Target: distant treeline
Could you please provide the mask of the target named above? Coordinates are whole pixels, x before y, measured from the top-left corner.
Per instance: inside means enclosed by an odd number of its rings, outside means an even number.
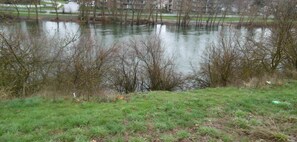
[[[218,1],[212,0],[178,0],[174,1],[156,0],[146,0],[142,1],[138,0],[131,1],[117,0],[79,0],[79,11],[74,14],[77,15],[77,20],[88,23],[98,21],[106,23],[117,23],[125,25],[132,25],[149,24],[153,25],[159,23],[167,22],[163,19],[169,18],[171,22],[174,21],[177,26],[185,27],[189,25],[204,26],[212,27],[221,25],[225,23],[235,22],[238,26],[247,25],[253,25],[256,23],[264,26],[270,23],[272,19],[279,15],[277,10],[283,2],[293,5],[288,9],[292,12],[297,12],[296,0],[277,0],[273,1],[269,0],[222,0]],[[25,3],[29,3],[36,6],[34,8],[30,7],[26,7],[27,17],[31,19],[30,14],[34,12],[37,23],[40,17],[38,15],[41,11],[36,5],[41,1],[31,0],[10,1],[6,0],[2,2],[9,2],[14,4]],[[57,0],[51,0],[54,7],[51,8],[51,12],[56,14],[55,19],[59,20],[59,14],[71,14],[72,11],[65,12],[65,9],[57,6],[59,5]],[[15,8],[18,18],[21,14],[20,9],[15,5]],[[170,13],[170,16],[164,16],[164,13]]]

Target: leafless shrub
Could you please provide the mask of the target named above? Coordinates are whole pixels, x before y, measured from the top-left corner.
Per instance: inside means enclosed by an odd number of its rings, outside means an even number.
[[[35,93],[40,91],[43,87],[52,89],[58,92],[62,90],[64,94],[71,94],[75,93],[77,97],[88,100],[102,90],[113,86],[120,92],[128,93],[141,90],[170,90],[177,86],[181,83],[181,75],[176,72],[173,60],[165,57],[161,41],[158,36],[151,36],[147,39],[136,39],[129,41],[129,44],[121,46],[118,44],[113,44],[112,47],[103,47],[88,34],[84,34],[78,38],[72,39],[68,42],[62,42],[65,44],[59,44],[58,40],[51,40],[47,37],[32,38],[28,38],[28,35],[18,34],[14,34],[6,35],[1,32],[0,65],[0,69],[1,77],[0,86],[10,87],[13,92],[17,97]],[[55,99],[58,93],[51,93]]]
[[[238,43],[237,42],[233,40],[234,36],[225,37],[227,36],[222,33],[221,32],[219,40],[217,44],[213,43],[206,49],[206,53],[204,57],[203,61],[201,65],[200,74],[209,82],[211,86],[225,86],[231,83],[237,77],[235,72],[237,71],[239,55],[240,55],[238,48]]]
[[[115,89],[120,92],[128,93],[132,92],[137,91],[140,81],[140,69],[139,71],[140,65],[140,60],[138,60],[136,55],[133,51],[131,47],[131,45],[127,44],[119,47],[119,51],[115,59],[114,57],[115,63],[115,64],[112,70],[111,75],[111,80]]]
[[[241,36],[237,36],[235,31],[230,31],[236,35],[232,35],[225,36],[221,34],[219,40],[211,45],[207,50],[207,53],[201,66],[201,75],[208,80],[212,86],[224,86],[234,84],[246,84],[246,82],[254,82],[258,86],[262,86],[262,79],[264,75],[272,77],[276,74],[284,76],[284,73],[288,73],[296,71],[297,58],[296,41],[297,38],[296,33],[296,23],[294,23],[294,18],[296,21],[296,1],[289,0],[286,2],[282,1],[278,1],[278,5],[273,5],[273,14],[275,17],[273,26],[262,30],[262,34],[257,36],[253,35],[248,35],[245,37],[237,38]],[[294,74],[288,74],[288,76],[292,76]],[[276,84],[282,84],[281,82]]]
[[[267,52],[262,48],[258,48],[258,47],[254,45],[255,44],[248,39],[254,38],[256,37],[252,37],[248,36],[243,39],[247,41],[244,41],[242,45],[240,45],[238,51],[240,55],[239,56],[238,60],[239,64],[238,69],[240,73],[240,79],[246,81],[256,77],[256,78],[259,77],[263,76],[267,71],[266,66],[262,64],[266,64],[265,63],[263,60],[267,58]],[[237,39],[238,41],[236,42],[241,42]]]
[[[55,73],[56,79],[59,85],[64,87],[58,90],[68,88],[69,95],[75,92],[79,96],[89,100],[92,95],[102,88],[103,88],[106,83],[107,79],[107,74],[111,69],[113,65],[113,56],[117,51],[116,44],[109,48],[105,48],[98,43],[92,40],[87,35],[83,35],[85,36],[80,37],[79,41],[73,45],[71,49],[67,54],[63,55],[64,60],[59,65]]]
[[[10,89],[12,95],[16,97],[25,96],[40,91],[44,85],[48,85],[53,80],[54,76],[54,72],[59,66],[61,62],[61,58],[62,54],[67,46],[71,43],[75,41],[75,35],[71,38],[65,37],[62,40],[55,36],[51,37],[44,35],[40,35],[38,31],[30,33],[24,32],[16,28],[14,29],[0,32],[0,71],[1,77],[0,86],[6,87]]]
[[[202,75],[197,68],[192,68],[192,70],[193,72],[185,76],[183,76],[183,80],[181,84],[181,85],[178,86],[180,87],[176,89],[180,90],[184,90],[199,89],[210,87],[209,79],[208,81],[205,77],[206,76],[202,76]]]
[[[182,79],[181,80],[181,75],[176,71],[174,61],[164,55],[164,51],[161,40],[158,36],[154,35],[146,38],[146,40],[142,39],[137,42],[138,41],[131,41],[133,50],[136,55],[137,59],[142,63],[140,63],[142,76],[141,79],[142,83],[142,87],[146,88],[148,90],[170,90],[177,86],[181,83]]]
[[[296,24],[294,21],[296,20],[297,16],[295,5],[297,4],[296,1],[290,0],[286,1],[278,1],[276,5],[271,5],[272,12],[275,18],[273,27],[267,28],[264,32],[269,34],[262,34],[260,39],[253,37],[248,37],[247,40],[249,45],[245,46],[246,51],[249,50],[248,52],[245,52],[245,55],[248,55],[252,62],[253,67],[258,64],[258,66],[254,68],[259,72],[263,71],[272,75],[276,73],[285,72],[292,70],[296,70],[297,61],[296,38],[297,40],[296,31]]]
[[[11,91],[12,90],[7,87],[0,86],[0,98],[1,100],[8,99],[13,97],[13,96]]]
[[[54,60],[50,50],[49,45],[50,41],[43,36],[35,37],[29,37],[20,31],[16,31],[16,33],[13,32],[4,34],[5,33],[0,33],[0,44],[1,42],[0,50],[0,54],[1,62],[0,60],[1,68],[1,86],[10,86],[13,93],[17,96],[31,94],[39,90],[42,85],[47,78],[52,65]]]
[[[295,79],[296,81],[297,77],[297,70],[286,70],[284,73],[284,77],[291,79]]]
[[[204,78],[209,82],[211,86],[219,86],[234,85],[238,86],[243,85],[247,87],[261,87],[266,85],[266,81],[272,82],[272,84],[282,84],[280,77],[286,69],[280,66],[283,59],[282,52],[275,50],[273,42],[263,41],[264,40],[256,41],[254,38],[256,37],[239,37],[234,31],[235,35],[225,35],[221,34],[219,40],[211,45],[207,50],[203,61],[201,65],[200,75]],[[281,54],[279,58],[276,54]]]
[[[115,58],[116,62],[115,66],[112,71],[112,80],[113,84],[117,90],[121,92],[128,93],[136,91],[155,90],[171,90],[179,85],[182,81],[181,76],[175,69],[175,65],[172,59],[166,57],[162,46],[161,39],[157,36],[153,35],[148,37],[145,39],[131,39],[128,44],[121,46],[119,51],[117,57]]]

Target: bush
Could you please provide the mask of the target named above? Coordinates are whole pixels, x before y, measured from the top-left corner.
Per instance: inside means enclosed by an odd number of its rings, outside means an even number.
[[[226,37],[222,32],[220,36],[219,40],[217,44],[213,43],[214,44],[209,45],[205,52],[201,66],[200,72],[201,76],[207,80],[210,84],[212,86],[226,86],[231,83],[237,78],[236,73],[237,69],[239,66],[238,62],[239,58],[239,47],[238,43],[234,40],[233,41],[233,36]]]
[[[12,93],[10,89],[6,87],[1,87],[0,85],[0,100],[8,99],[12,97]]]
[[[134,39],[130,40],[128,44],[121,47],[116,58],[116,65],[113,69],[112,77],[113,85],[118,91],[127,93],[136,91],[155,90],[171,90],[178,86],[182,83],[182,79],[181,74],[177,73],[174,62],[173,60],[165,56],[161,40],[158,36],[152,35],[143,39]]]

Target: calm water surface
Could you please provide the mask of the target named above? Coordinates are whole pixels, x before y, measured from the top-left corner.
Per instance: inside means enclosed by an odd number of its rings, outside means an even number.
[[[31,22],[27,22],[23,21],[18,23],[8,24],[1,24],[1,30],[9,29],[10,26],[16,26],[29,35],[38,29],[39,29],[39,34],[44,34],[48,37],[57,36],[61,37],[65,37],[71,35],[89,34],[94,40],[99,41],[103,45],[108,46],[115,42],[122,43],[126,41],[130,38],[136,38],[143,37],[150,35],[155,34],[160,36],[167,55],[173,55],[179,71],[187,73],[192,71],[191,64],[198,64],[199,60],[201,60],[201,56],[209,43],[217,40],[220,32],[228,34],[230,32],[229,27],[220,27],[212,29],[200,28],[192,27],[185,29],[180,29],[175,26],[160,25],[152,26],[131,26],[109,25],[95,24],[83,25],[73,22],[58,22],[43,21],[38,24]],[[243,28],[237,30],[245,34],[248,30]],[[253,29],[252,34],[256,32],[261,32],[261,29]]]

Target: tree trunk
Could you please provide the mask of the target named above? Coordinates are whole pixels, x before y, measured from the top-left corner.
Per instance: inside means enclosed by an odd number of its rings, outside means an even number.
[[[53,0],[55,1],[53,2],[55,7],[56,16],[56,20],[59,20],[58,9],[58,7],[57,0]]]
[[[17,12],[17,18],[19,18],[20,14],[20,12],[17,6],[17,2],[14,1],[13,3]]]
[[[93,14],[93,20],[95,23],[96,19],[96,12],[97,4],[97,0],[94,0]]]
[[[132,19],[131,24],[133,27],[134,22],[134,18],[135,12],[133,8],[132,15]]]
[[[36,20],[37,24],[39,20],[38,17],[39,19],[38,12],[38,5],[37,7],[38,3],[38,0],[35,0],[35,4],[34,2],[35,6],[36,18]]]

